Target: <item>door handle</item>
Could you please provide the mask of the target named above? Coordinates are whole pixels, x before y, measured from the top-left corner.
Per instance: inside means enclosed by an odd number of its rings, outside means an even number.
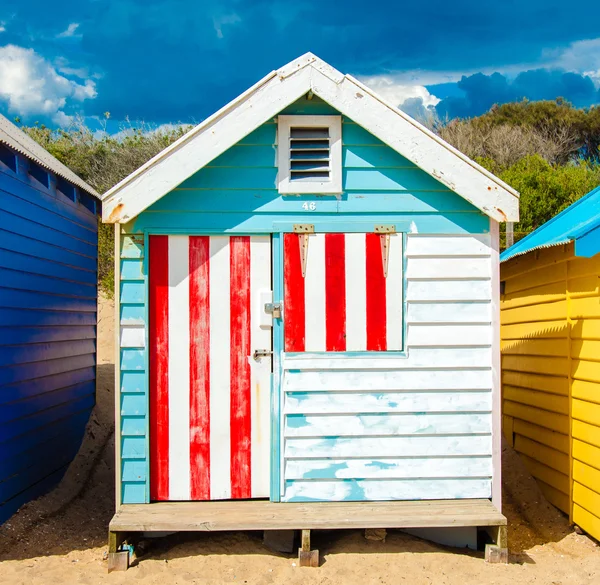
[[[271,356],[273,352],[271,350],[263,349],[256,349],[253,353],[252,357],[255,361],[259,361],[261,357],[267,357]]]

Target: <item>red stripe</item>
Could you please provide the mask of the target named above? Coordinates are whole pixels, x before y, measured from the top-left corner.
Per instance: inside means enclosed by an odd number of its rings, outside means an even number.
[[[300,240],[298,234],[286,233],[284,237],[284,341],[285,352],[303,352],[305,348],[305,298],[304,279],[302,275],[302,267],[300,251]]]
[[[367,332],[367,351],[386,351],[386,281],[384,277],[381,238],[379,234],[367,233],[366,238],[366,310]]]
[[[345,235],[341,233],[330,233],[325,235],[325,286],[326,318],[326,351],[346,351],[346,308],[345,265]]]
[[[209,263],[209,236],[194,236],[189,238],[189,304],[190,326],[190,496],[192,500],[210,500],[210,347]]]
[[[230,364],[231,409],[230,428],[231,450],[231,498],[236,499],[251,498],[251,384],[249,359],[250,349],[250,238],[246,236],[231,236],[230,241],[230,328],[231,345]]]
[[[150,373],[150,496],[152,500],[169,500],[169,422],[168,399],[168,364],[169,358],[168,327],[169,292],[168,261],[168,236],[151,236],[149,240],[149,336],[151,340],[149,357]]]

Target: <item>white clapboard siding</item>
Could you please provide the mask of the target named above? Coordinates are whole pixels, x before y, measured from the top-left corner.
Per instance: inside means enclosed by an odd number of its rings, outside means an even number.
[[[426,235],[412,234],[408,237],[406,252],[406,257],[425,256],[443,257],[450,256],[479,256],[490,257],[490,245],[491,239],[489,234],[448,236],[442,235]]]
[[[431,346],[436,347],[455,346],[482,346],[491,345],[492,341],[492,335],[489,325],[472,324],[474,325],[434,324],[409,324],[407,334],[407,345],[410,347],[424,347]]]
[[[348,371],[340,370],[318,371],[286,372],[284,377],[283,390],[288,391],[317,392],[356,391],[360,392],[371,391],[378,392],[382,391],[443,390],[491,390],[492,378],[490,369],[466,370],[461,370],[459,375],[453,370],[419,369],[402,371],[401,375],[396,370],[373,370],[367,371]],[[286,368],[293,364],[299,368],[298,361],[285,360]]]
[[[284,471],[282,501],[325,500],[365,500],[449,498],[486,498],[491,496],[492,468],[492,339],[491,240],[489,234],[454,236],[408,234],[406,246],[405,323],[407,327],[404,351],[372,356],[305,354],[283,356],[283,408],[282,467]]]
[[[436,391],[427,392],[423,391],[402,393],[396,392],[370,393],[360,392],[307,392],[287,393],[285,400],[285,414],[327,414],[331,413],[342,414],[375,413],[454,412],[490,412],[492,407],[492,398],[491,391],[460,392]]]
[[[122,325],[120,328],[120,348],[145,348],[145,327],[142,325]]]
[[[491,414],[466,414],[452,413],[436,414],[373,413],[369,414],[335,415],[330,416],[297,414],[285,416],[284,437],[346,436],[397,436],[487,434],[491,433]]]
[[[287,461],[285,474],[288,480],[303,479],[400,479],[464,477],[489,477],[492,472],[492,462],[491,457],[462,457],[430,459],[391,458],[385,459],[329,459],[317,460],[291,459]]]
[[[491,494],[491,485],[488,479],[460,478],[462,479],[434,479],[378,480],[296,481],[286,482],[286,500],[290,502],[307,501],[325,499],[329,501],[360,500],[414,500],[468,498],[489,498]]]

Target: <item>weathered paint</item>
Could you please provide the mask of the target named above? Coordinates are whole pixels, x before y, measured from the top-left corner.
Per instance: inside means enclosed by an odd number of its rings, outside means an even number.
[[[122,238],[121,267],[126,283],[142,283],[145,276],[143,260],[143,234],[247,234],[274,233],[274,300],[283,300],[283,232],[291,232],[294,223],[313,223],[318,233],[353,234],[372,232],[375,224],[393,224],[403,236],[404,322],[401,326],[403,351],[373,357],[373,351],[282,355],[284,321],[274,320],[274,372],[272,390],[272,500],[345,498],[349,499],[386,498],[457,497],[491,497],[492,465],[492,376],[491,241],[489,219],[442,184],[435,181],[351,121],[343,119],[344,192],[340,197],[280,196],[275,188],[276,125],[269,121],[126,225]],[[125,394],[138,394],[146,381],[147,344],[136,327],[146,328],[146,296],[137,286],[126,286],[121,304],[121,323],[127,347],[122,347],[121,391]],[[369,483],[332,478],[325,482],[314,478],[326,458],[358,458],[357,469],[370,469]],[[148,476],[148,472],[123,475],[121,495],[125,503],[149,501]],[[147,434],[123,438],[123,466],[147,460]],[[451,475],[426,479],[430,487],[423,489],[425,468],[448,457],[460,457],[465,465],[445,467]],[[336,113],[316,98],[310,102],[303,99],[285,112]],[[407,453],[416,477],[389,478],[398,455]],[[145,432],[145,417],[124,410],[121,417],[137,432]],[[299,479],[285,474],[297,464],[309,475]],[[374,421],[382,425],[375,436],[364,430]],[[316,431],[323,436],[305,436]]]
[[[97,219],[95,215],[95,199],[1,144],[2,154],[0,165],[0,523],[12,515],[22,504],[41,495],[59,481],[79,447],[87,421],[95,400],[96,360],[97,250]]]
[[[569,515],[573,521],[595,537],[600,538],[600,369],[597,359],[600,346],[600,290],[597,282],[600,271],[600,257],[577,258],[572,243],[543,250],[535,250],[508,260],[501,265],[501,278],[505,283],[502,301],[503,420],[505,436],[520,454],[549,501]]]

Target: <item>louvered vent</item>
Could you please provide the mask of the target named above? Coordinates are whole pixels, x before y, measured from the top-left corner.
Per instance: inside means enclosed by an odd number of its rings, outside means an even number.
[[[329,127],[290,127],[290,182],[317,182],[329,181],[331,171],[330,162],[330,138]]]

